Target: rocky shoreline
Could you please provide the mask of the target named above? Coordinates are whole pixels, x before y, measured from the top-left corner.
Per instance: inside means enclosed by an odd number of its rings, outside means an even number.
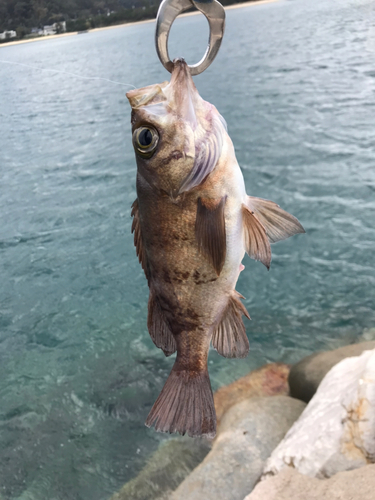
[[[112,496],[111,500],[276,500],[340,500],[373,500],[375,488],[375,341],[368,341],[310,355],[291,367],[281,363],[268,364],[215,392],[214,397],[218,420],[217,437],[211,442],[204,439],[174,438],[164,443],[150,459],[140,474]]]

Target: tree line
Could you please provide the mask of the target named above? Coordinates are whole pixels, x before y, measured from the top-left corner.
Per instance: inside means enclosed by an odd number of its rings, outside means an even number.
[[[117,24],[155,18],[161,0],[0,0],[0,32],[13,30],[17,32],[17,37],[22,38],[30,34],[33,28],[41,28],[45,25],[66,21],[67,31],[80,31]],[[238,3],[244,0],[220,0],[223,5]]]

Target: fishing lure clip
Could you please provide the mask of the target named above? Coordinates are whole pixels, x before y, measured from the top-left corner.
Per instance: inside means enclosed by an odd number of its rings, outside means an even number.
[[[218,53],[224,33],[225,25],[225,11],[222,5],[216,0],[163,0],[159,8],[156,20],[156,25],[155,40],[157,53],[162,64],[171,73],[173,69],[173,63],[170,59],[168,52],[168,38],[170,29],[177,16],[187,10],[195,6],[198,10],[204,14],[208,21],[210,30],[208,47],[202,59],[196,64],[189,66],[190,71],[193,76],[202,73],[212,62]]]

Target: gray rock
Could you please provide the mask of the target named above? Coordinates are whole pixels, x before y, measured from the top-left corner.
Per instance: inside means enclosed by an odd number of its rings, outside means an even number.
[[[243,500],[244,496],[254,487],[262,472],[266,460],[295,420],[299,417],[305,406],[304,402],[285,396],[274,396],[270,397],[252,397],[233,406],[224,414],[218,429],[218,435],[214,442],[212,449],[205,459],[180,485],[171,497],[171,500]]]
[[[202,461],[209,451],[211,447],[208,441],[188,438],[180,438],[167,441],[157,450],[137,477],[124,485],[122,489],[111,497],[111,500],[167,500],[170,494],[197,465]]]
[[[361,355],[344,359],[330,370],[321,383],[316,393],[307,406],[300,417],[293,425],[285,437],[273,452],[266,465],[263,475],[275,475],[287,467],[291,467],[308,476],[320,478],[330,477],[339,472],[358,468],[375,461],[375,350],[365,351]]]
[[[288,379],[290,390],[290,395],[305,402],[309,402],[315,393],[320,383],[324,377],[332,367],[342,360],[348,357],[360,355],[364,350],[371,350],[375,348],[375,341],[370,341],[346,346],[330,351],[321,352],[315,353],[303,359],[292,367]]]
[[[276,476],[272,477],[260,482],[250,494],[244,500],[374,500],[375,496],[375,465],[368,465],[359,469],[352,471],[341,472],[329,479],[322,480],[305,476],[301,474],[292,468],[285,469]]]

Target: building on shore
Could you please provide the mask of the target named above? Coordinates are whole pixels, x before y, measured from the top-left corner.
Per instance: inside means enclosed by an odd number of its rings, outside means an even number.
[[[17,35],[16,31],[12,30],[8,31],[4,31],[3,33],[0,33],[0,40],[4,40],[8,39],[15,38]]]
[[[53,35],[66,32],[66,23],[67,22],[64,21],[60,22],[56,22],[51,25],[48,25],[44,26],[42,35],[43,34],[45,36],[49,35]]]

